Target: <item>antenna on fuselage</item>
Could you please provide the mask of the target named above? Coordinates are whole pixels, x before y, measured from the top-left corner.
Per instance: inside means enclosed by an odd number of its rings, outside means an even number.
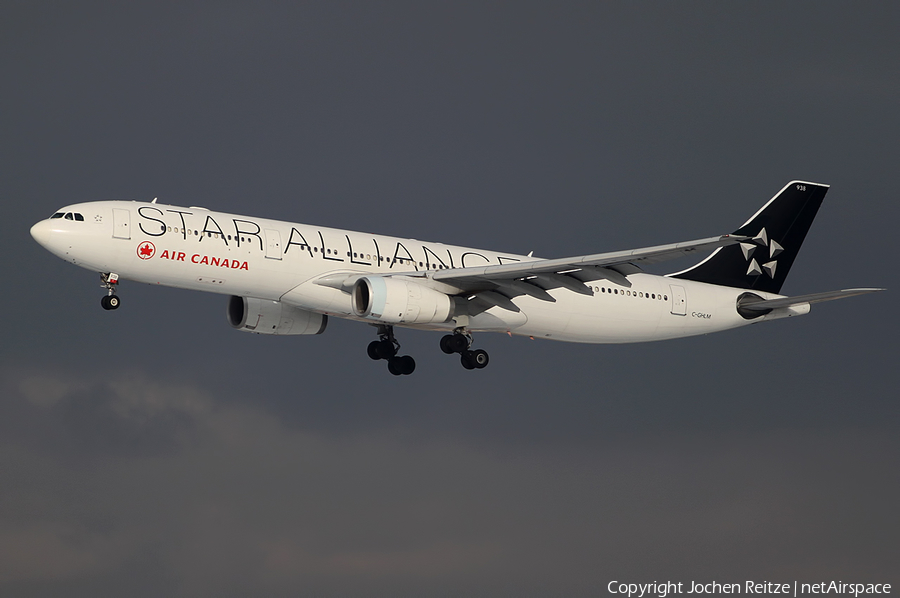
[[[150,202],[153,204],[155,204],[157,201],[158,197],[156,197]]]

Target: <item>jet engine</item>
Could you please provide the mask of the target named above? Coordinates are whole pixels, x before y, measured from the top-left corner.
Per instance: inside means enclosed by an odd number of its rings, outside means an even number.
[[[239,330],[262,334],[283,335],[311,335],[320,334],[325,330],[328,316],[286,305],[281,302],[247,297],[231,296],[228,302],[226,315],[229,325]]]
[[[411,281],[392,277],[371,276],[358,279],[354,284],[351,295],[353,312],[356,316],[393,324],[416,323],[437,323],[446,321],[451,317],[452,305],[451,298],[445,294]]]

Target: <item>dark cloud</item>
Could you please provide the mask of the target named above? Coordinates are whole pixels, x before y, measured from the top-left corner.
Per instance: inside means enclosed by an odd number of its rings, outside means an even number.
[[[55,382],[42,385],[10,373],[8,403],[39,412],[45,417],[27,433],[10,431],[3,444],[2,461],[11,481],[1,493],[6,516],[0,529],[1,581],[9,587],[67,587],[73,594],[88,593],[98,578],[114,581],[148,553],[175,595],[242,595],[252,589],[274,596],[297,593],[402,595],[510,592],[594,595],[612,576],[641,576],[652,561],[655,575],[737,577],[749,574],[781,578],[885,574],[896,515],[886,520],[873,514],[891,512],[899,489],[896,477],[884,475],[899,465],[897,439],[887,432],[803,431],[685,434],[625,439],[596,448],[526,447],[513,451],[477,449],[464,442],[445,439],[400,439],[388,434],[362,434],[351,438],[294,430],[256,406],[211,405],[197,387],[170,385],[105,398],[107,391],[82,380],[69,381],[70,388],[95,388],[63,395]],[[66,403],[91,397],[106,402],[119,425],[187,413],[192,423],[177,450],[149,454],[117,450],[115,430],[70,426],[68,446],[50,450],[29,440],[55,434],[54,419],[66,411]],[[84,450],[81,437],[110,436],[109,451]]]
[[[900,11],[892,5],[756,3],[752,5],[335,3],[313,4],[178,3],[45,5],[13,2],[0,25],[2,236],[2,398],[0,410],[0,593],[14,595],[598,595],[610,579],[852,579],[897,583],[897,361],[892,292],[815,306],[810,315],[716,335],[648,345],[580,346],[483,334],[476,341],[493,356],[488,370],[467,372],[437,349],[437,334],[400,330],[400,341],[419,363],[415,376],[396,379],[364,355],[372,328],[334,320],[321,338],[268,338],[238,333],[224,325],[224,297],[124,283],[122,310],[100,311],[96,275],[64,264],[33,243],[27,228],[65,203],[102,198],[151,199],[311,223],[555,257],[683,240],[732,231],[791,178],[833,184],[784,289],[794,294],[857,286],[898,287],[891,224],[899,217],[895,189]]]

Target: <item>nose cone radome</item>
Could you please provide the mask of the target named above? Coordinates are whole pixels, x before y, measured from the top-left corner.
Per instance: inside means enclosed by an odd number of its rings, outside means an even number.
[[[44,220],[35,224],[30,231],[33,238],[42,246],[49,249],[52,233],[53,226],[50,220]]]

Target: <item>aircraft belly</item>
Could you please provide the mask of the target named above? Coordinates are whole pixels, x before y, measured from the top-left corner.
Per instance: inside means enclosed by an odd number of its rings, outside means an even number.
[[[352,318],[351,294],[342,292],[341,290],[316,284],[310,279],[288,290],[279,298],[283,302],[304,309],[354,319],[360,318]]]
[[[474,331],[514,331],[520,328],[526,324],[528,320],[525,311],[515,312],[498,307],[493,307],[483,312],[469,318],[469,328]]]

